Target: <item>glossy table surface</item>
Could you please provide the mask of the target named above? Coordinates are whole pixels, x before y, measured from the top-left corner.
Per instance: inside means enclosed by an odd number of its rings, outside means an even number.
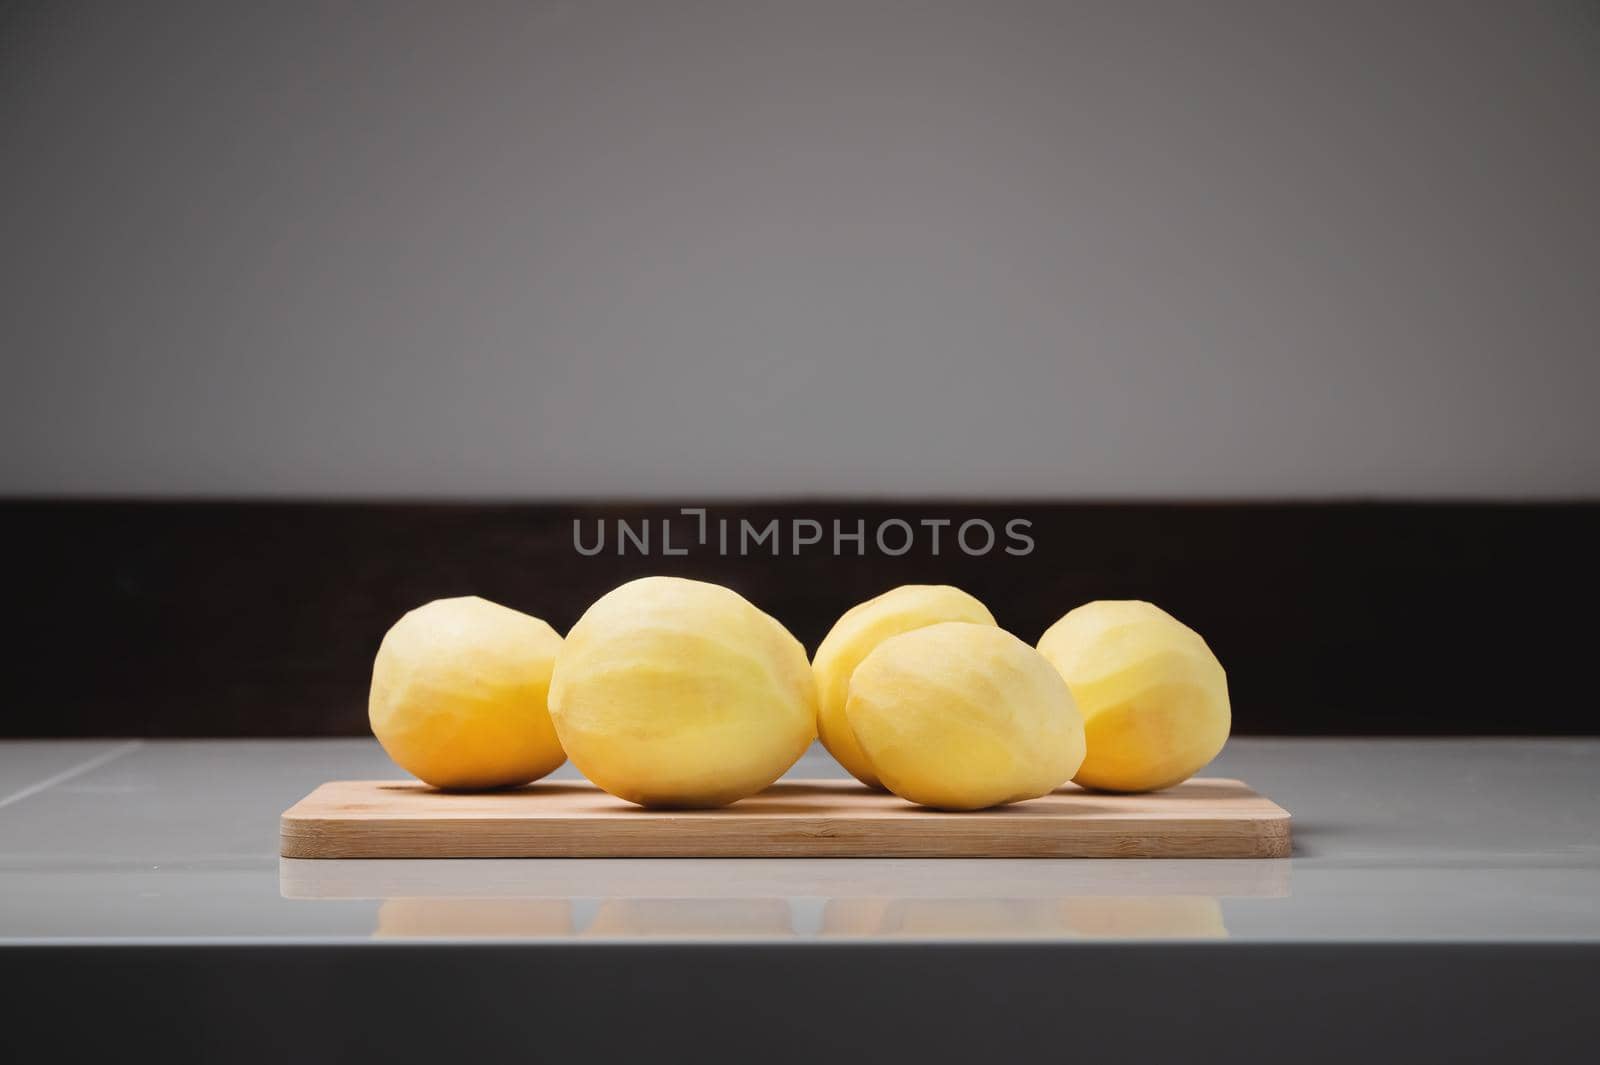
[[[282,860],[277,855],[278,815],[324,780],[403,777],[372,741],[32,741],[0,744],[0,945],[334,943],[416,940],[809,944],[942,941],[1104,945],[1109,940],[1229,943],[1600,943],[1600,740],[1305,740],[1236,738],[1207,774],[1242,778],[1294,815],[1295,857],[1267,861],[742,859],[358,861]],[[790,773],[798,778],[841,775],[826,754],[815,748]]]

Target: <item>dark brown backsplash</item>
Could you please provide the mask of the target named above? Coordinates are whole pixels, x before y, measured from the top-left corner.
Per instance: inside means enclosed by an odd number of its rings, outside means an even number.
[[[9,703],[0,734],[11,736],[318,736],[366,734],[365,700],[371,660],[384,631],[403,611],[434,598],[474,593],[540,616],[565,632],[593,599],[622,581],[655,572],[727,583],[784,622],[812,651],[839,612],[901,582],[953,582],[986,601],[1002,625],[1031,642],[1064,611],[1091,598],[1145,598],[1165,607],[1205,636],[1228,670],[1237,734],[1600,734],[1593,682],[1600,504],[1158,504],[835,502],[710,504],[710,544],[696,544],[696,521],[674,505],[93,502],[12,501],[0,503],[14,566]],[[873,530],[894,517],[910,522],[919,539],[905,556],[886,556],[873,541]],[[970,556],[953,540],[954,528],[976,518],[992,524],[998,541],[986,555]],[[617,554],[616,520],[651,523],[651,555]],[[782,555],[766,544],[739,556],[738,521],[760,527],[779,519]],[[834,521],[868,530],[864,554],[833,555]],[[825,541],[793,553],[790,532],[796,518],[820,522]],[[1031,553],[1007,554],[1006,521],[1026,519]],[[607,525],[606,550],[590,558],[574,549],[574,521],[591,547],[600,521]],[[716,519],[734,523],[729,556],[717,551]],[[949,519],[936,557],[923,519]],[[673,524],[675,556],[661,554],[661,521]],[[891,549],[905,536],[896,525],[887,534]]]

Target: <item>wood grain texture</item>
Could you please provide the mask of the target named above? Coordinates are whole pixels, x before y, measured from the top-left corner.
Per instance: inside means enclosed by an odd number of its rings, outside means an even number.
[[[412,781],[327,782],[283,814],[280,853],[289,858],[900,857],[1089,858],[1279,858],[1290,854],[1290,814],[1237,780],[1202,778],[1154,795],[1110,795],[1087,792],[1070,785],[1040,799],[985,811],[949,813],[927,810],[847,781],[785,781],[732,806],[710,811],[645,810],[614,798],[583,782],[539,782],[507,792],[447,794]]]

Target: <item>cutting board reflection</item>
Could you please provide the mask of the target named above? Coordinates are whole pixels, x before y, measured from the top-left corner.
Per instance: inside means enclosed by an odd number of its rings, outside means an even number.
[[[552,781],[491,793],[446,793],[415,782],[389,781],[325,783],[281,816],[281,855],[291,858],[900,857],[1005,858],[1282,858],[1290,854],[1290,815],[1237,780],[1201,778],[1153,795],[1115,795],[1087,792],[1070,785],[1040,799],[984,811],[952,813],[924,809],[850,781],[782,781],[761,794],[718,810],[646,810],[612,797],[584,782]]]

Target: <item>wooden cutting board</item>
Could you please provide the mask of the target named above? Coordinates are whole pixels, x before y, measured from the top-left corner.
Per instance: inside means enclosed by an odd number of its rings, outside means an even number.
[[[953,813],[928,810],[846,780],[782,781],[756,796],[718,810],[647,810],[614,798],[582,781],[543,781],[505,792],[445,793],[413,781],[327,782],[285,812],[281,820],[281,854],[288,858],[731,857],[1280,858],[1290,854],[1290,814],[1237,780],[1202,778],[1153,795],[1115,795],[1087,792],[1070,785],[1042,798],[985,811]]]

